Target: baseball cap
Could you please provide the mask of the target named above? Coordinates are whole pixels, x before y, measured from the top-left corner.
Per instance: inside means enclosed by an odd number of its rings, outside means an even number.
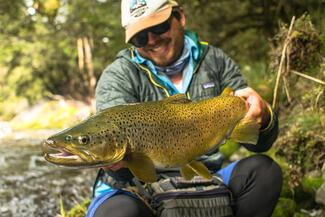
[[[121,13],[122,25],[125,29],[125,40],[126,44],[136,33],[148,28],[159,24],[167,20],[170,16],[172,11],[172,7],[178,6],[178,3],[174,0],[122,0],[121,7]]]

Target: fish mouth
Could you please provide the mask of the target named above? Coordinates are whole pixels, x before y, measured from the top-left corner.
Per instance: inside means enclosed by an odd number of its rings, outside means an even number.
[[[77,165],[79,166],[85,161],[77,155],[72,154],[64,151],[60,151],[56,153],[44,153],[44,157],[48,162],[65,166],[72,166]]]
[[[48,139],[43,144],[43,152],[45,160],[51,163],[64,166],[71,167],[85,167],[94,166],[99,163],[95,162],[89,162],[90,159],[93,160],[95,159],[87,152],[80,152],[73,150],[69,150],[68,148],[60,147],[52,140]]]
[[[109,166],[120,161],[124,158],[124,153],[125,155],[126,148],[119,152],[115,153],[115,155],[108,159],[104,160],[100,160],[94,156],[86,150],[74,150],[76,149],[71,150],[67,147],[61,147],[51,139],[47,139],[43,144],[43,152],[45,160],[53,164],[54,164],[66,167],[83,168],[93,168]]]

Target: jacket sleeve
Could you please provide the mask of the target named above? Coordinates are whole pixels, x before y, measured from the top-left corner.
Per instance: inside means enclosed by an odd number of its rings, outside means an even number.
[[[133,72],[132,66],[124,60],[120,59],[117,59],[110,65],[104,70],[97,84],[96,91],[96,110],[99,111],[111,107],[118,105],[137,102],[138,101],[134,85],[134,82],[128,74]]]

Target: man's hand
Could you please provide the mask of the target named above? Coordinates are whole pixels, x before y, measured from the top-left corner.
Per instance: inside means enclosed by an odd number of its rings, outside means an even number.
[[[116,171],[122,168],[126,167],[126,165],[125,161],[120,161],[112,165],[104,167],[102,168],[106,171],[108,170],[115,171]]]
[[[256,91],[249,87],[235,91],[235,96],[238,96],[244,99],[248,108],[248,113],[247,111],[246,117],[254,118],[259,125],[260,129],[264,129],[269,123],[270,119],[270,114],[266,103]]]

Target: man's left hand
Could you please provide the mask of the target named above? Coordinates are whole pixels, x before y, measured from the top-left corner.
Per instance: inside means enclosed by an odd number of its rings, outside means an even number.
[[[265,128],[268,124],[270,120],[270,114],[266,103],[258,93],[253,89],[249,87],[235,91],[235,96],[238,96],[244,99],[248,108],[248,113],[247,111],[246,117],[250,118],[254,118],[261,129]]]

